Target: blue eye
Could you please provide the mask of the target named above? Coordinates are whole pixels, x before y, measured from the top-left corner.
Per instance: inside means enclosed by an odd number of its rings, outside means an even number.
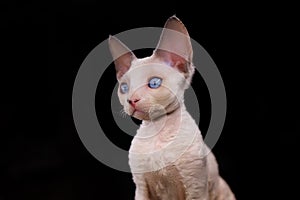
[[[155,77],[151,79],[150,80],[148,84],[149,87],[153,89],[160,87],[161,83],[162,83],[162,79],[157,77]]]
[[[121,83],[120,88],[120,92],[123,94],[127,93],[129,91],[129,87],[128,87],[127,83]]]

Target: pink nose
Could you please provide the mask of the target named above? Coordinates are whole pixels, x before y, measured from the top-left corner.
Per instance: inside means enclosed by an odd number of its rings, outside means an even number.
[[[141,99],[136,99],[130,100],[128,99],[127,101],[131,106],[135,108],[135,104]]]

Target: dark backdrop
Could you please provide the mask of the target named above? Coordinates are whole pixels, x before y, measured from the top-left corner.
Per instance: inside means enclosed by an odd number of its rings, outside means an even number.
[[[2,57],[1,72],[2,104],[1,108],[0,173],[0,200],[17,199],[73,199],[134,199],[134,186],[130,174],[119,172],[100,163],[85,149],[78,136],[72,118],[72,87],[77,72],[82,62],[92,49],[112,34],[139,27],[162,27],[168,17],[175,14],[184,22],[192,38],[204,47],[216,63],[223,78],[227,93],[228,107],[226,122],[221,137],[213,150],[219,163],[220,173],[227,181],[236,195],[237,199],[290,198],[296,193],[297,188],[293,181],[297,179],[299,169],[296,165],[299,128],[298,102],[296,98],[299,91],[296,69],[300,62],[294,62],[297,54],[293,47],[297,47],[296,40],[296,14],[292,5],[246,5],[211,5],[169,2],[164,5],[151,2],[143,2],[135,3],[128,1],[121,4],[114,2],[81,1],[77,0],[66,3],[49,3],[31,2],[25,3],[1,2],[1,41]],[[97,115],[111,130],[107,135],[114,143],[124,149],[128,149],[132,138],[126,135],[113,126],[110,110],[110,90],[116,82],[112,65],[106,72],[97,89],[96,102]],[[202,119],[199,125],[204,135],[209,122],[210,104],[205,84],[198,73],[193,82],[193,87],[202,98],[200,105]],[[148,55],[150,50],[136,52],[140,56]]]

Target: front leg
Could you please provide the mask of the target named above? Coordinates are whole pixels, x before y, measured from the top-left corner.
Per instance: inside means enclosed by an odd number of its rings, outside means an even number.
[[[205,158],[199,159],[195,159],[187,158],[187,160],[182,160],[183,164],[178,166],[178,167],[182,168],[180,169],[183,180],[183,182],[186,188],[186,200],[207,200],[209,199],[208,188],[208,172]]]
[[[133,179],[136,186],[135,195],[135,200],[150,200],[149,197],[148,189],[144,178],[143,175],[144,174],[133,174]]]

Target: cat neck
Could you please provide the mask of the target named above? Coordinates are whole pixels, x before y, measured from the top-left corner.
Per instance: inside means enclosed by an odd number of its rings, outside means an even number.
[[[154,119],[148,120],[143,120],[143,125],[147,126],[151,124],[159,124],[163,122],[170,122],[174,123],[179,122],[180,119],[182,114],[186,112],[187,112],[186,109],[185,105],[182,102],[182,104],[178,106],[173,110],[170,111],[165,114],[158,117]]]
[[[190,116],[186,109],[185,105],[182,103],[178,108],[154,120],[143,120],[143,121],[138,131],[138,133],[139,137],[144,138],[154,137],[158,135],[167,135],[171,137],[177,133],[182,127],[182,124],[187,121],[185,120],[190,120]]]

